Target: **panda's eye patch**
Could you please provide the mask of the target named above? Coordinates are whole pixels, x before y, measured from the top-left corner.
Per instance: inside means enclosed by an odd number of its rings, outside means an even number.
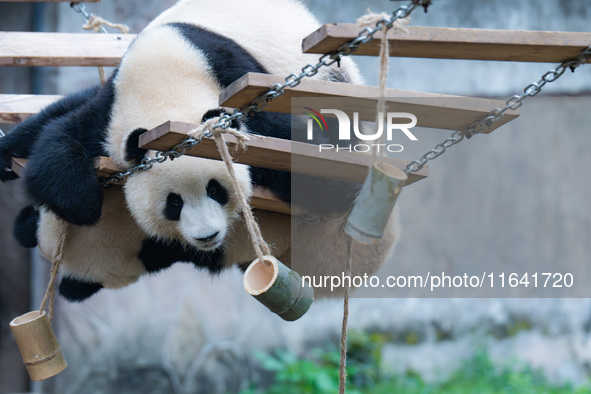
[[[183,201],[181,196],[175,193],[169,193],[167,197],[166,208],[165,206],[164,214],[167,219],[172,221],[176,221],[180,220],[180,216],[182,209],[183,205]]]
[[[225,205],[229,199],[227,191],[217,180],[213,179],[208,182],[206,189],[208,197],[212,198],[214,200],[220,204]]]

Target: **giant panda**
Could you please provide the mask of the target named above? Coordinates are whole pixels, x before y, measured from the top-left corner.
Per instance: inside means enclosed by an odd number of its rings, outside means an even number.
[[[309,11],[296,0],[251,0],[247,2],[228,0],[181,0],[150,23],[132,43],[118,67],[104,85],[68,97],[21,124],[8,136],[0,141],[0,168],[9,167],[9,156],[29,157],[24,183],[28,196],[39,209],[26,208],[16,221],[15,234],[28,246],[36,244],[51,257],[57,243],[55,232],[58,217],[68,222],[76,235],[65,248],[64,275],[60,288],[61,294],[74,301],[85,299],[103,287],[121,287],[136,280],[140,275],[167,267],[175,261],[190,261],[215,273],[233,263],[244,265],[255,258],[222,164],[189,157],[181,157],[130,177],[123,189],[102,187],[96,177],[92,159],[100,155],[109,156],[121,167],[132,166],[151,153],[138,148],[138,135],[169,120],[197,123],[233,110],[217,107],[220,91],[249,71],[287,76],[318,57],[301,53],[301,39],[320,26]],[[313,224],[300,223],[292,230],[306,234],[305,245],[291,245],[290,221],[278,214],[260,211],[257,215],[265,237],[272,238],[273,253],[289,265],[291,248],[307,248],[314,257],[304,264],[302,276],[334,272],[333,259],[341,272],[342,253],[328,253],[322,234],[335,233],[336,251],[344,250],[343,217]],[[237,165],[241,184],[266,187],[283,201],[290,202],[291,186],[289,173]],[[261,112],[232,125],[255,134],[290,139],[290,115]],[[389,230],[379,246],[357,247],[360,273],[373,273],[382,263],[388,248],[397,237],[394,217]],[[339,82],[362,83],[358,68],[346,57],[336,66],[322,68],[315,78]],[[108,240],[107,233],[118,239],[121,250],[97,239]],[[13,179],[15,175],[7,170],[0,172],[0,180]],[[116,224],[125,219],[124,227]]]

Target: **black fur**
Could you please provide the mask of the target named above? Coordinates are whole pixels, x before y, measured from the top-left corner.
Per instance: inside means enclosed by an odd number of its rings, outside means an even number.
[[[169,193],[164,211],[164,215],[168,220],[173,221],[179,221],[181,212],[183,207],[183,201],[181,196],[175,193]]]
[[[102,284],[94,282],[87,282],[76,279],[69,276],[64,276],[61,281],[59,287],[59,293],[66,299],[71,302],[79,302],[84,300],[88,298],[96,293],[103,288]]]
[[[33,205],[28,205],[21,210],[15,220],[13,228],[13,234],[16,240],[25,248],[32,248],[38,245],[37,232],[40,215],[38,210]]]
[[[176,262],[192,262],[197,268],[204,268],[208,270],[213,274],[217,274],[223,270],[223,251],[221,248],[210,252],[205,252],[193,247],[182,245],[178,240],[170,241],[166,241],[155,238],[149,238],[143,242],[142,248],[138,257],[143,263],[148,272],[153,273],[169,267]]]
[[[206,190],[208,196],[221,205],[226,205],[229,200],[228,192],[217,180],[211,179],[208,183]]]
[[[139,136],[148,130],[142,128],[138,128],[131,133],[128,138],[126,144],[126,159],[135,163],[139,164],[144,157],[148,150],[139,148]]]
[[[34,144],[44,127],[53,120],[61,117],[77,109],[86,103],[97,94],[99,87],[93,87],[80,92],[70,95],[55,103],[48,106],[39,113],[20,123],[4,138],[0,139],[0,180],[4,181],[16,179],[18,175],[5,169],[10,168],[11,162],[10,160],[11,156],[23,158],[29,158]]]
[[[110,118],[111,109],[114,98],[113,75],[96,95],[66,116],[55,119],[46,124],[41,135],[37,140],[33,148],[36,153],[31,158],[27,166],[25,181],[26,190],[33,202],[44,205],[68,222],[78,225],[92,225],[97,223],[101,215],[102,191],[94,169],[93,158],[106,154],[102,145]]]

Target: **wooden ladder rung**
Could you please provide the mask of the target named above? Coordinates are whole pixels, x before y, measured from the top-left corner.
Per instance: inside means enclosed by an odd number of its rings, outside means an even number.
[[[291,208],[289,204],[279,199],[267,188],[256,186],[254,189],[251,199],[251,204],[253,208],[285,214],[291,214]],[[97,157],[95,160],[95,167],[98,177],[107,177],[112,174],[121,170],[109,157]],[[20,176],[23,175],[28,161],[27,159],[19,158],[12,158],[12,170]]]
[[[0,0],[0,2],[10,2],[21,3],[40,2],[72,2],[72,0]],[[83,2],[100,2],[100,0],[83,0]],[[73,2],[75,3],[82,2],[82,0],[77,0]]]
[[[253,166],[293,172],[307,175],[344,180],[361,183],[366,177],[372,156],[368,154],[329,150],[319,153],[317,145],[310,144],[269,137],[253,137],[247,144],[248,149],[239,151],[233,155],[235,162]],[[169,121],[141,135],[139,141],[140,148],[166,151],[188,138],[189,131],[194,130],[197,125],[180,122]],[[204,137],[201,142],[186,152],[187,155],[196,156],[212,159],[220,159],[219,153],[213,138]],[[428,177],[428,169],[426,165],[421,171],[410,173],[407,185]],[[409,162],[400,159],[386,158],[387,162],[401,169],[405,169]],[[225,138],[230,149],[234,148],[236,140],[233,136],[226,134]]]
[[[121,58],[134,38],[135,34],[103,34],[81,33],[45,33],[23,32],[0,32],[0,66],[117,66]]]
[[[504,102],[494,100],[391,89],[387,89],[388,112],[407,112],[413,114],[417,117],[417,126],[453,130],[460,130],[464,129],[473,122],[481,119],[492,110],[498,107],[504,107]],[[305,79],[296,88],[287,88],[284,95],[273,100],[263,109],[266,111],[288,113],[303,113],[305,108],[295,108],[291,99],[296,98],[306,98],[305,105],[310,106],[310,99],[341,98],[348,98],[339,109],[348,112],[359,112],[362,120],[375,120],[375,108],[379,91],[378,87]],[[284,78],[267,74],[249,73],[227,87],[220,95],[220,106],[239,108],[246,107],[254,98],[267,91],[274,83],[284,83]],[[502,119],[485,132],[487,133],[514,119],[519,116],[519,110],[508,110]]]
[[[62,96],[56,95],[26,95],[0,94],[0,123],[18,123],[39,112],[45,107],[62,98]]]
[[[390,56],[403,57],[454,59],[486,60],[559,63],[577,57],[587,46],[591,45],[591,33],[575,32],[531,31],[427,27],[411,27],[406,27],[409,33],[389,31],[388,36],[390,43]],[[303,40],[303,52],[308,53],[324,53],[335,51],[339,46],[356,38],[362,28],[355,24],[326,24]],[[361,46],[352,54],[374,56],[379,55],[381,39],[379,32],[375,39]]]

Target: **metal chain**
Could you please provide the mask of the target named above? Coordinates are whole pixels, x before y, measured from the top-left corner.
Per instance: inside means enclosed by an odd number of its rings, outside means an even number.
[[[304,78],[315,76],[321,68],[330,66],[341,61],[341,57],[350,55],[361,45],[372,40],[377,32],[391,28],[395,21],[409,16],[416,7],[430,4],[431,0],[412,0],[408,5],[400,7],[392,13],[391,17],[382,19],[373,27],[368,27],[361,31],[355,39],[347,43],[342,44],[336,51],[323,54],[315,65],[309,64],[303,67],[299,74],[294,73],[286,77],[284,83],[278,83],[270,87],[268,91],[255,98],[249,105],[231,114],[223,114],[220,118],[219,122],[212,126],[212,130],[225,130],[236,120],[244,119],[247,115],[262,111],[270,101],[285,94],[285,88],[293,88],[299,85]],[[156,162],[161,163],[171,158],[179,157],[192,147],[198,144],[201,140],[188,139],[173,147],[170,151],[157,153],[157,158],[144,159],[140,165],[129,167],[124,172],[116,173],[102,181],[103,186],[112,183],[119,184],[136,172],[151,169]],[[177,151],[182,153],[176,155],[172,153]]]
[[[573,72],[582,64],[591,58],[591,45],[582,51],[577,58],[563,62],[560,66],[547,72],[536,82],[530,84],[525,87],[522,94],[514,95],[507,99],[503,108],[497,108],[491,111],[480,120],[473,122],[464,130],[456,131],[449,137],[437,145],[418,159],[413,161],[408,164],[404,171],[406,173],[418,171],[423,168],[426,163],[442,155],[447,149],[476,134],[484,133],[489,127],[503,118],[506,111],[511,110],[516,110],[522,106],[523,102],[526,98],[535,96],[542,91],[543,87],[547,84],[558,80],[569,68]]]

